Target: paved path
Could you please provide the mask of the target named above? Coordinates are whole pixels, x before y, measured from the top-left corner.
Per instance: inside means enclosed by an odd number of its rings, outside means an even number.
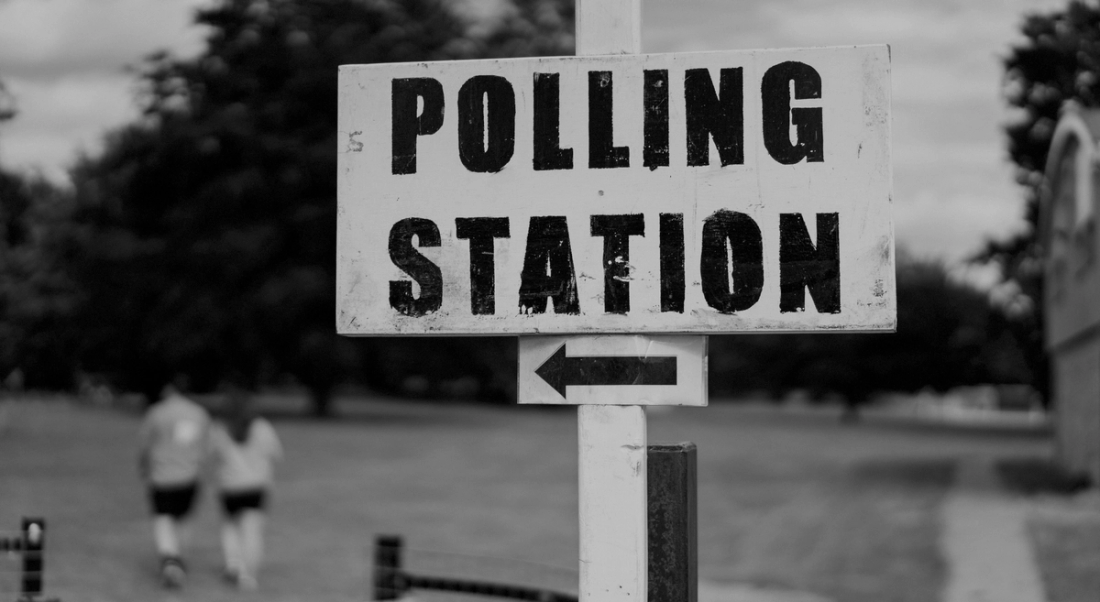
[[[972,457],[961,460],[956,473],[956,484],[943,505],[942,549],[950,570],[942,602],[1047,602],[1026,530],[1027,502],[1020,498],[1009,497],[1001,490],[990,458]]]

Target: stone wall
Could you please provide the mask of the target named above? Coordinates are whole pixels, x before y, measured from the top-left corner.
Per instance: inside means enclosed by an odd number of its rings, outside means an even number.
[[[1090,336],[1081,338],[1058,349],[1052,359],[1054,407],[1056,417],[1057,455],[1062,466],[1071,472],[1088,474],[1094,486],[1100,485],[1100,337]]]

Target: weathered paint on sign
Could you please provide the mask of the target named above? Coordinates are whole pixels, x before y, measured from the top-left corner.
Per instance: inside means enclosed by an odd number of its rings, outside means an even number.
[[[891,193],[889,53],[886,46],[838,48],[341,66],[339,122],[337,330],[348,335],[459,334],[712,333],[745,331],[894,330],[896,321]]]
[[[676,336],[611,336],[556,336],[520,337],[517,401],[521,404],[678,405],[707,406],[707,337],[694,335]]]

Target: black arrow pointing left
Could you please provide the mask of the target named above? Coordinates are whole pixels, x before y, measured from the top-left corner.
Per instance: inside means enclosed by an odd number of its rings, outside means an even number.
[[[566,387],[578,385],[604,386],[613,385],[674,385],[678,382],[676,376],[677,360],[675,356],[647,357],[621,356],[566,357],[566,347],[563,343],[555,353],[534,371],[564,398],[567,398]]]

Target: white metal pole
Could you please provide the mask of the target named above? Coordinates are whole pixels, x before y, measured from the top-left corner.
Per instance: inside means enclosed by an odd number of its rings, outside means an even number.
[[[643,407],[632,405],[579,405],[578,409],[580,568],[579,602],[647,602],[647,544],[646,419]],[[640,0],[578,0],[576,18],[576,47],[578,55],[640,53]]]

